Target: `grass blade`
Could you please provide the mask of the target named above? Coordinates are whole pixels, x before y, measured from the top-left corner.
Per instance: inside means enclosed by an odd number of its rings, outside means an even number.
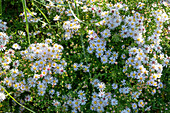
[[[36,2],[46,7],[47,5],[44,4],[38,1],[34,0]],[[55,3],[55,4],[63,6],[67,6],[68,5],[64,4]],[[50,6],[53,7],[58,7],[56,6]]]
[[[39,9],[37,5],[33,3],[34,7],[35,5],[36,7],[44,17],[48,23],[49,25],[50,23],[45,14]]]
[[[9,97],[10,95],[10,99],[11,98],[18,104],[29,111],[33,113],[35,113],[35,112],[21,104],[13,98],[10,94],[9,92],[8,94],[8,92],[4,87],[0,85],[1,88],[6,92]]]
[[[78,8],[76,6],[77,16],[75,14],[72,9],[70,5],[70,2],[68,1],[68,6],[69,6],[69,8],[70,8],[71,12],[75,19],[78,20],[80,23],[86,24],[86,25],[89,25],[89,24],[95,24],[101,21],[101,20],[103,20],[103,19],[99,19],[97,22],[94,22],[94,23],[87,23],[87,22],[84,22],[78,18],[79,17]],[[76,4],[76,1],[75,4]],[[77,16],[78,16],[78,17]]]
[[[75,5],[76,9],[77,16],[79,19],[79,14],[77,5],[76,0],[74,0]]]
[[[80,23],[87,24],[82,21],[77,17],[76,16],[72,9],[70,5],[70,2],[68,0],[68,5],[70,9],[72,14],[76,20],[78,20]]]
[[[28,42],[30,46],[30,42],[29,31],[29,27],[27,17],[26,5],[26,1],[24,0],[22,0],[23,7],[25,16],[26,24],[26,29],[28,37]]]
[[[0,0],[0,20],[2,16],[2,0]]]

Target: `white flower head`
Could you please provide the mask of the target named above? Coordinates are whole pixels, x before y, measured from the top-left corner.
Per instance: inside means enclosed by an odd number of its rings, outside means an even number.
[[[16,42],[14,45],[13,43],[12,49],[13,47],[16,51],[16,49],[21,49],[21,45],[20,47]]]
[[[138,103],[139,108],[140,107],[144,107],[145,105],[143,101],[144,100],[140,100]]]
[[[25,101],[30,101],[31,100],[31,96],[29,95],[28,95],[25,97]]]
[[[105,92],[104,91],[100,91],[98,95],[100,97],[104,97],[105,96]]]
[[[56,15],[53,20],[56,21],[60,19],[60,16]]]
[[[6,97],[4,93],[2,92],[0,92],[0,102],[1,102],[6,99]]]
[[[113,89],[117,89],[118,87],[118,85],[114,83],[113,82],[112,87]]]
[[[118,100],[116,99],[112,99],[111,102],[112,107],[113,106],[118,104]]]
[[[102,83],[98,83],[98,87],[99,91],[103,91],[105,88],[105,83],[101,82]]]

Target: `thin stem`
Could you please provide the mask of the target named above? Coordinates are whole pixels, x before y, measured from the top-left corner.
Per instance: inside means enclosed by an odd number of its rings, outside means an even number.
[[[83,49],[84,57],[87,65],[88,65],[87,61],[87,57],[86,59],[87,55],[86,56],[85,51],[83,41],[83,35],[81,33],[81,41]],[[91,74],[89,70],[89,74],[90,78],[89,78],[91,81]]]
[[[85,60],[87,65],[88,65],[87,60],[87,54],[86,56],[85,51],[83,41],[83,34],[81,32],[81,41],[84,55]],[[84,24],[87,24],[81,21],[81,20],[77,18],[72,9],[70,5],[70,2],[68,0],[68,4],[71,11],[74,17],[80,22]],[[76,1],[74,1],[75,3],[77,14],[78,18],[79,17],[78,6],[77,8]],[[89,75],[90,77],[89,78],[91,82],[91,74],[89,70]]]

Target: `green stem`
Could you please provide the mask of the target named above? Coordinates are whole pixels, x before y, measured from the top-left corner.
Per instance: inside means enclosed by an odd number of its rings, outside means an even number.
[[[28,23],[27,16],[26,5],[26,1],[24,0],[22,0],[23,7],[25,15],[26,25],[26,29],[28,37],[28,43],[30,44],[29,29],[29,24]]]
[[[84,55],[85,60],[87,65],[88,65],[87,60],[87,54],[86,56],[83,42],[83,34],[81,32],[81,41]],[[77,18],[72,9],[70,5],[70,2],[68,0],[69,9],[70,7],[71,12],[75,18],[76,19],[81,23],[86,24],[88,23],[85,23],[79,19],[79,18]],[[74,0],[76,8],[77,14],[78,17],[79,17],[78,6],[77,8],[76,1]],[[90,77],[89,78],[91,82],[91,74],[89,70],[89,75]]]
[[[76,9],[77,16],[79,19],[79,14],[77,5],[76,0],[74,0],[75,5]]]
[[[9,97],[11,98],[18,104],[29,111],[33,113],[35,113],[35,112],[21,104],[13,98],[10,94],[9,92],[8,94],[8,92],[4,87],[0,85],[0,86],[7,94],[7,95],[11,96]]]
[[[0,0],[0,20],[2,17],[2,0]]]
[[[83,41],[83,35],[81,33],[81,41],[83,50],[85,61],[86,61],[86,65],[88,65],[87,60],[87,54],[86,56],[85,51]],[[91,80],[91,74],[89,70],[89,77],[90,75],[89,79]]]

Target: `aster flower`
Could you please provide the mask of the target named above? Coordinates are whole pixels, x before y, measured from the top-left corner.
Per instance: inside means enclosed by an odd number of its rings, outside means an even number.
[[[56,21],[60,19],[60,16],[56,15],[53,20]]]
[[[52,89],[48,92],[52,95],[54,95],[55,91],[56,90]]]
[[[145,105],[146,104],[142,101],[144,100],[139,100],[138,105],[140,107],[144,107]]]
[[[31,96],[29,95],[28,95],[25,97],[25,101],[30,101],[31,100]]]
[[[2,92],[0,92],[0,102],[4,101],[6,98],[5,94]]]
[[[45,92],[45,90],[43,88],[42,90],[38,90],[38,95],[40,96],[44,96]]]
[[[98,95],[100,97],[104,97],[105,96],[105,92],[104,91],[100,91]]]
[[[101,82],[102,83],[98,83],[98,87],[96,87],[100,90],[98,91],[103,91],[105,88],[105,83]]]
[[[54,99],[52,104],[56,107],[61,105],[61,103],[59,101],[55,100]]]
[[[65,87],[69,89],[71,89],[71,87],[72,89],[71,84],[66,84]]]
[[[111,99],[111,105],[114,106],[118,104],[118,100],[116,99]]]
[[[16,50],[17,49],[21,49],[21,45],[20,47],[17,43],[14,43],[12,47],[13,48]]]
[[[114,83],[113,82],[112,87],[113,89],[117,89],[118,87],[118,85]]]
[[[137,109],[137,104],[136,103],[132,103],[132,107],[133,109]]]

